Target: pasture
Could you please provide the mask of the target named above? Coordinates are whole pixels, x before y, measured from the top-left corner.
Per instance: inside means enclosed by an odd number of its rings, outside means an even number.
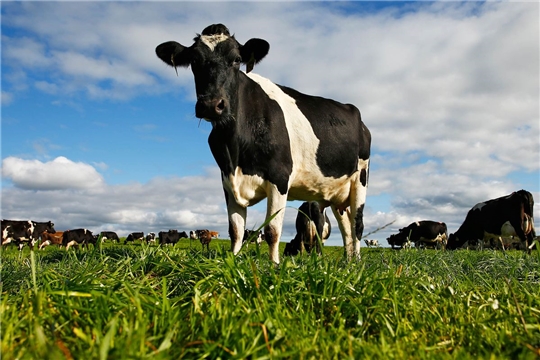
[[[238,256],[231,255],[229,240],[213,240],[209,252],[201,250],[200,242],[183,240],[174,246],[100,244],[95,247],[66,251],[53,246],[32,254],[27,247],[21,254],[13,247],[1,249],[1,359],[193,359],[197,358],[254,359],[322,359],[491,358],[532,359],[540,357],[540,256],[538,250],[529,255],[520,251],[477,251],[393,250],[386,248],[362,248],[362,262],[343,262],[342,247],[325,247],[323,256],[309,255],[283,258],[279,267],[269,261],[267,244],[245,247]]]

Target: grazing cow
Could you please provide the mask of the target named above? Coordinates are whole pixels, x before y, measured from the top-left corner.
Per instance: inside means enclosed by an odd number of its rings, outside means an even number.
[[[438,248],[443,248],[446,246],[447,238],[447,225],[443,222],[438,222],[427,220],[419,221],[410,224],[406,227],[399,230],[398,234],[394,234],[387,238],[388,243],[394,248],[396,246],[404,247],[404,245],[407,241],[414,242],[416,247],[432,246]]]
[[[102,231],[100,234],[102,242],[107,240],[111,240],[114,242],[120,242],[120,240],[116,232],[110,231]]]
[[[18,246],[19,250],[23,248],[25,243],[30,243],[32,249],[34,244],[33,236],[34,230],[34,222],[30,221],[20,220],[2,220],[1,224],[2,238],[2,246],[8,244],[12,242]]]
[[[296,220],[296,228],[297,232],[294,239],[285,245],[284,256],[294,256],[305,251],[310,252],[314,248],[316,248],[318,253],[321,253],[319,246],[318,235],[323,243],[327,240],[331,233],[331,224],[324,210],[321,213],[319,206],[316,202],[304,202],[299,209]]]
[[[367,189],[371,134],[362,121],[359,110],[353,105],[340,103],[333,100],[303,94],[293,89],[275,84],[263,77],[250,73],[254,65],[265,57],[269,49],[269,43],[261,39],[251,39],[242,46],[223,24],[216,24],[206,27],[189,48],[174,41],[163,43],[156,48],[156,54],[163,61],[174,68],[191,66],[194,75],[196,95],[195,116],[211,123],[212,129],[208,140],[211,151],[220,169],[228,215],[232,251],[236,255],[241,249],[248,207],[268,197],[264,234],[272,261],[279,264],[279,243],[287,200],[302,200],[317,201],[322,208],[331,206],[341,230],[346,255],[350,259],[360,257],[360,239],[364,230],[363,215]],[[241,63],[248,65],[245,73],[239,70]]]
[[[171,244],[175,244],[179,241],[180,237],[180,233],[175,229],[171,229],[166,232],[161,230],[158,234],[159,243],[160,245]]]
[[[378,240],[369,240],[368,239],[364,240],[365,242],[367,247],[378,247],[379,245]]]
[[[45,247],[49,245],[56,245],[61,246],[63,242],[63,232],[60,232],[50,233],[47,231],[43,231],[41,234],[41,242],[39,246],[39,250],[41,250]]]
[[[201,243],[203,250],[206,245],[207,251],[209,251],[209,245],[212,239],[211,232],[208,230],[197,230],[197,236]]]
[[[49,233],[54,233],[57,231],[54,229],[54,225],[55,224],[50,221],[46,222],[40,222],[32,221],[34,230],[33,231],[32,238],[33,238],[29,245],[33,250],[33,247],[40,238],[42,239],[42,233],[45,231]]]
[[[315,248],[320,255],[321,252],[319,238],[323,244],[330,235],[331,226],[328,218],[324,210],[322,212],[318,203],[314,201],[305,202],[300,206],[295,222],[298,240],[300,242],[294,242],[300,246],[300,252],[306,251],[309,252]]]
[[[63,235],[62,244],[68,250],[70,246],[75,246],[82,245],[86,247],[90,244],[96,244],[96,239],[92,233],[92,231],[86,229],[80,228],[81,229],[68,230],[64,231]]]
[[[125,238],[124,244],[127,244],[128,242],[132,242],[136,240],[144,241],[144,233],[142,232],[133,232],[131,233],[130,233],[126,239]]]
[[[149,232],[146,236],[146,241],[147,243],[151,242],[155,242],[155,240],[156,234],[153,232]]]
[[[244,232],[243,241],[244,242],[248,241],[258,243],[256,244],[261,244],[263,241],[263,234],[262,230],[257,231],[253,230],[246,229]]]
[[[463,246],[467,243],[479,241],[482,243],[486,240],[493,238],[517,236],[520,240],[524,249],[531,245],[535,236],[536,236],[533,221],[533,214],[534,200],[532,194],[525,190],[520,190],[509,195],[476,204],[468,213],[463,223],[456,232],[450,235],[447,247],[449,249],[455,249]]]

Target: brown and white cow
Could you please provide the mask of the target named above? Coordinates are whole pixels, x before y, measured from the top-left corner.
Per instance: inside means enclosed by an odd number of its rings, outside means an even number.
[[[56,233],[51,233],[47,231],[43,231],[41,234],[41,242],[39,246],[39,250],[41,250],[47,246],[52,245],[56,245],[61,246],[63,242],[63,233],[65,232],[60,231],[54,232]]]
[[[269,43],[265,40],[254,38],[241,45],[222,23],[207,26],[188,48],[174,41],[164,42],[156,48],[156,55],[169,66],[191,67],[194,76],[197,101],[195,107],[195,117],[207,120],[213,126],[208,141],[213,155],[220,169],[227,207],[232,251],[235,255],[241,250],[247,215],[247,208],[267,198],[266,226],[264,232],[271,260],[279,264],[279,244],[287,200],[317,201],[322,208],[330,206],[338,222],[342,234],[345,252],[349,259],[360,258],[360,241],[364,228],[363,215],[367,189],[371,134],[362,121],[359,110],[353,105],[340,103],[330,99],[303,94],[291,88],[278,85],[263,77],[250,72],[255,64],[262,60],[268,53]],[[240,70],[241,63],[247,66],[246,73]]]

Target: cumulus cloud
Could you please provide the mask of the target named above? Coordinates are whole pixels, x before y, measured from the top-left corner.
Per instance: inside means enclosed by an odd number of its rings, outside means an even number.
[[[58,157],[51,161],[45,163],[38,160],[27,160],[14,157],[6,157],[2,163],[2,177],[10,179],[16,187],[32,190],[47,190],[80,189],[95,188],[103,185],[103,178],[92,166],[79,162],[74,162],[64,157]]]

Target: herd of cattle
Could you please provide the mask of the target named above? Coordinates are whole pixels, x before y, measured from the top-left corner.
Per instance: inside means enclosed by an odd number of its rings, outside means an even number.
[[[28,220],[2,220],[1,224],[2,240],[1,245],[15,244],[21,251],[26,243],[32,249],[40,241],[39,248],[40,250],[47,246],[52,245],[62,246],[68,249],[73,246],[77,246],[81,245],[86,247],[90,244],[96,245],[98,240],[103,241],[109,240],[115,242],[120,242],[120,238],[115,231],[103,231],[96,235],[91,231],[83,228],[63,231],[56,231],[52,222],[39,222]],[[157,234],[150,232],[145,236],[143,232],[132,232],[125,238],[124,245],[137,240],[151,243],[157,241],[160,245],[171,244],[175,244],[182,238],[200,240],[201,244],[208,249],[212,238],[217,238],[220,233],[206,229],[198,230],[192,230],[189,235],[184,231],[180,232],[174,229],[166,231],[162,231]]]
[[[446,223],[427,220],[414,222],[386,239],[393,248],[408,248],[414,243],[417,248],[427,247],[452,250],[458,248],[479,249],[484,248],[533,250],[536,235],[532,215],[534,201],[531,192],[520,190],[509,195],[476,204],[468,213],[463,223],[456,232],[448,236]],[[50,245],[64,246],[67,250],[72,246],[96,244],[98,240],[120,242],[119,236],[114,231],[103,231],[96,235],[86,229],[77,229],[57,232],[52,221],[44,222],[13,220],[2,220],[1,226],[2,234],[2,245],[16,244],[21,250],[26,243],[32,248],[40,240],[39,250]],[[292,256],[314,250],[321,253],[321,246],[330,235],[331,225],[325,211],[321,211],[318,202],[304,202],[299,209],[296,221],[296,237],[285,245],[284,256]],[[125,239],[124,244],[136,241],[156,242],[161,245],[175,244],[181,239],[198,239],[207,250],[212,239],[220,236],[217,232],[204,229],[187,232],[175,230],[162,231],[157,234],[150,232],[145,236],[143,232],[132,232]],[[244,230],[243,241],[262,243],[264,238],[263,231]],[[379,245],[377,240],[365,240],[367,247]]]

